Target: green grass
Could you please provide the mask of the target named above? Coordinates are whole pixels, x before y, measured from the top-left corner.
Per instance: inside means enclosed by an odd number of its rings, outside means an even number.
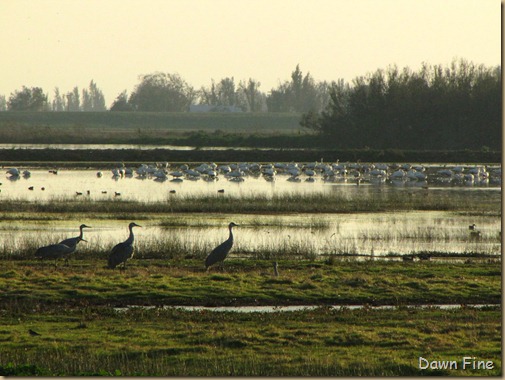
[[[245,314],[154,309],[134,309],[119,313],[107,308],[86,308],[7,314],[0,314],[0,339],[2,346],[0,353],[0,375],[17,375],[74,376],[80,375],[165,376],[359,376],[472,375],[497,376],[501,374],[501,308],[448,310],[399,308],[395,310],[331,310],[324,307],[310,311],[264,314]],[[475,371],[419,370],[417,357],[422,356],[431,360],[458,360],[469,355],[494,362],[494,369],[490,371]],[[42,335],[34,337],[28,335],[28,329],[33,329]]]
[[[480,261],[451,263],[443,262],[417,262],[411,263],[375,261],[358,262],[340,260],[321,262],[279,260],[279,277],[274,276],[271,260],[226,260],[224,273],[217,268],[211,268],[209,272],[205,272],[203,260],[175,260],[131,259],[125,272],[106,269],[106,256],[101,259],[73,259],[70,266],[65,266],[61,263],[55,268],[52,261],[2,261],[3,271],[0,276],[0,301],[5,304],[13,303],[19,307],[33,307],[46,304],[66,306],[79,305],[210,305],[214,306],[233,305],[351,304],[396,305],[446,303],[450,304],[499,303],[501,299],[501,263]]]

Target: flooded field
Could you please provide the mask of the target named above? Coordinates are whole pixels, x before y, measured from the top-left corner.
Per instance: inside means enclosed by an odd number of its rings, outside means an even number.
[[[0,199],[17,202],[47,202],[62,203],[80,200],[87,202],[122,201],[143,204],[166,204],[185,197],[225,196],[237,199],[258,196],[269,198],[283,194],[314,195],[345,198],[378,197],[396,193],[416,197],[447,197],[461,200],[460,212],[436,211],[407,211],[343,213],[279,213],[275,215],[234,213],[230,214],[178,214],[166,213],[136,221],[144,227],[136,231],[139,258],[155,246],[160,250],[176,245],[190,255],[202,256],[227,237],[226,225],[231,221],[238,223],[235,246],[231,257],[281,258],[290,256],[313,257],[324,255],[352,255],[365,257],[414,254],[422,252],[501,254],[501,218],[498,210],[492,214],[464,213],[465,205],[485,201],[499,202],[501,198],[501,168],[480,166],[353,164],[294,163],[261,164],[247,163],[186,165],[164,163],[133,168],[118,166],[111,169],[99,168],[85,170],[16,168],[8,169],[1,187]],[[77,234],[79,224],[85,223],[94,227],[86,232],[87,243],[82,243],[81,251],[104,251],[127,237],[127,221],[96,219],[88,214],[85,221],[79,217],[48,221],[24,220],[18,223],[11,220],[0,221],[1,248],[8,256],[34,242],[33,235],[37,235],[36,244],[45,245]],[[479,236],[468,229],[473,223],[478,226]]]
[[[203,363],[201,375],[229,374],[236,370],[237,352],[254,359],[241,374],[272,358],[272,352],[285,352],[290,347],[289,359],[315,353],[314,374],[336,376],[340,363],[323,373],[315,357],[333,357],[337,351],[349,357],[377,357],[377,369],[390,357],[394,346],[407,364],[428,341],[452,354],[484,342],[489,349],[481,354],[488,359],[501,350],[501,170],[498,166],[330,164],[256,164],[252,163],[204,164],[159,163],[131,167],[108,164],[86,169],[20,167],[7,169],[0,188],[0,261],[3,267],[0,283],[4,343],[0,362],[20,366],[27,362],[52,374],[96,374],[96,368],[105,368],[101,375],[190,374],[195,362]],[[81,223],[90,226],[68,261],[35,258],[37,249],[78,235]],[[112,247],[128,238],[128,224],[133,221],[143,227],[135,227],[134,253],[123,271],[106,267]],[[212,249],[228,238],[227,224],[234,221],[234,246],[220,269],[217,264],[206,270],[204,263]],[[215,352],[228,353],[231,370],[207,371],[215,366]],[[188,353],[190,366],[180,359]]]
[[[452,253],[476,253],[501,255],[501,218],[491,216],[472,217],[443,212],[427,211],[421,212],[291,215],[242,215],[210,216],[180,215],[140,221],[136,221],[143,226],[135,231],[137,252],[137,257],[149,256],[155,246],[157,250],[180,248],[188,255],[202,256],[227,237],[226,223],[233,221],[240,225],[235,230],[235,247],[229,257],[256,257],[260,258],[315,257],[319,255],[357,255],[368,257],[392,254],[413,254],[426,251]],[[0,221],[0,250],[6,253],[24,249],[28,242],[33,243],[35,235],[39,245],[46,245],[78,234],[78,227],[81,222],[94,227],[85,231],[86,243],[80,243],[79,251],[106,251],[128,236],[127,222],[114,220],[94,220],[89,217],[85,220],[44,222],[18,222]],[[467,226],[476,222],[482,236],[478,239],[473,238]],[[189,225],[178,226],[182,220]],[[164,228],[163,224],[175,224]]]
[[[271,196],[288,193],[301,194],[319,193],[334,194],[364,194],[394,191],[412,191],[429,189],[433,192],[465,192],[470,197],[481,197],[482,191],[501,192],[501,166],[474,166],[470,167],[430,165],[423,166],[374,164],[347,164],[297,163],[281,164],[235,163],[218,165],[213,163],[196,165],[163,163],[155,165],[144,164],[139,167],[128,167],[102,168],[85,170],[55,169],[46,170],[29,168],[6,168],[6,175],[1,187],[0,199],[16,199],[22,201],[37,201],[84,196],[96,201],[118,197],[127,200],[143,202],[157,202],[169,200],[171,195],[194,196],[222,193],[238,197],[257,195]]]

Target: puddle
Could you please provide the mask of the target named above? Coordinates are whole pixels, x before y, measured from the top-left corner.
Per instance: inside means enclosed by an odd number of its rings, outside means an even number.
[[[162,310],[181,310],[193,312],[199,312],[203,311],[210,312],[224,312],[247,313],[269,313],[286,312],[309,311],[324,307],[334,310],[340,311],[345,310],[358,310],[362,309],[379,310],[394,310],[404,308],[421,309],[436,308],[446,310],[460,309],[465,307],[478,309],[492,307],[500,307],[500,304],[478,304],[472,305],[450,304],[432,304],[428,305],[404,305],[400,306],[386,305],[377,306],[363,305],[330,305],[328,306],[314,305],[268,306],[232,306],[216,307],[194,306],[162,306]],[[132,309],[141,309],[148,310],[157,308],[157,306],[129,306],[127,307],[113,308],[117,312],[125,312]]]

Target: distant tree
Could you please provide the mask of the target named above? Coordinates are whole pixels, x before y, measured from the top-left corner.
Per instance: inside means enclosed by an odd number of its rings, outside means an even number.
[[[265,95],[259,91],[260,82],[251,78],[246,82],[240,82],[239,87],[243,93],[245,97],[247,107],[246,111],[253,112],[259,112],[263,110],[265,103]]]
[[[91,112],[89,111],[96,112],[105,111],[106,109],[104,96],[101,90],[99,90],[96,84],[92,79],[87,90],[86,88],[82,90],[82,95],[81,110],[87,112]]]
[[[93,111],[93,107],[91,97],[87,89],[83,89],[82,92],[82,99],[80,107],[81,111],[88,112]]]
[[[8,103],[8,110],[13,111],[42,111],[47,110],[48,106],[47,100],[48,102],[47,96],[40,87],[34,87],[30,88],[23,86],[22,89],[11,94]]]
[[[133,109],[131,104],[129,103],[128,98],[127,92],[125,89],[124,91],[120,93],[114,101],[110,108],[110,111],[132,111]]]
[[[187,84],[178,74],[157,73],[140,76],[140,82],[131,95],[129,101],[134,110],[140,111],[155,112],[187,111],[196,94],[192,87]]]
[[[91,103],[91,110],[97,112],[106,111],[105,99],[102,91],[98,88],[96,83],[92,80],[91,81],[89,85],[89,92]]]
[[[316,83],[309,73],[304,76],[298,64],[291,75],[291,81],[287,81],[279,85],[276,89],[272,89],[266,100],[269,112],[303,112],[314,111],[319,112],[325,107],[329,98],[328,92],[330,86],[326,83],[320,84]]]
[[[236,99],[237,101],[234,79],[232,76],[231,78],[227,77],[222,79],[219,83],[217,89],[217,94],[219,101],[220,105],[227,106],[231,106],[236,105]]]
[[[65,111],[65,99],[61,95],[58,87],[55,87],[54,92],[54,98],[52,102],[52,110],[58,112]]]
[[[288,95],[289,91],[289,83],[287,81],[283,83],[278,85],[277,89],[272,89],[268,95],[266,101],[269,112],[290,112],[291,108],[290,100]]]
[[[74,87],[73,91],[66,94],[67,102],[67,111],[73,112],[80,111],[80,100],[79,91],[78,87]]]
[[[7,109],[7,103],[6,99],[4,95],[0,95],[0,112],[8,110]]]
[[[197,94],[199,99],[199,104],[206,104],[216,106],[239,106],[240,100],[239,102],[240,97],[235,85],[234,78],[227,77],[222,79],[217,83],[212,78],[210,87],[202,87]]]
[[[206,87],[202,86],[198,93],[199,100],[200,104],[217,105],[218,105],[219,101],[219,97],[217,93],[216,86],[216,85],[213,78],[211,81],[211,85],[210,87]]]

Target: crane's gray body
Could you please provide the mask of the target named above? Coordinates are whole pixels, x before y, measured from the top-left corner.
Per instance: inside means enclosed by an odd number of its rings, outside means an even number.
[[[134,254],[133,244],[134,240],[133,227],[137,226],[140,227],[140,226],[132,222],[129,226],[130,235],[127,240],[114,246],[112,249],[108,259],[108,266],[111,270],[115,268],[122,263],[124,264],[124,269],[126,266],[126,261],[132,258]]]
[[[64,255],[72,253],[75,249],[75,246],[70,247],[64,244],[53,244],[37,249],[35,256],[42,259],[57,259],[63,257]]]
[[[218,246],[212,250],[212,251],[207,257],[205,261],[205,265],[207,269],[212,265],[219,262],[223,262],[227,256],[233,246],[233,237],[232,228],[239,225],[232,222],[228,225],[229,231],[229,238]]]
[[[65,254],[66,255],[75,252],[78,243],[82,241],[86,241],[83,237],[83,228],[92,228],[84,224],[83,224],[79,227],[80,229],[80,235],[76,237],[65,239],[59,242],[58,244],[63,244],[70,247],[74,247],[72,251]]]

